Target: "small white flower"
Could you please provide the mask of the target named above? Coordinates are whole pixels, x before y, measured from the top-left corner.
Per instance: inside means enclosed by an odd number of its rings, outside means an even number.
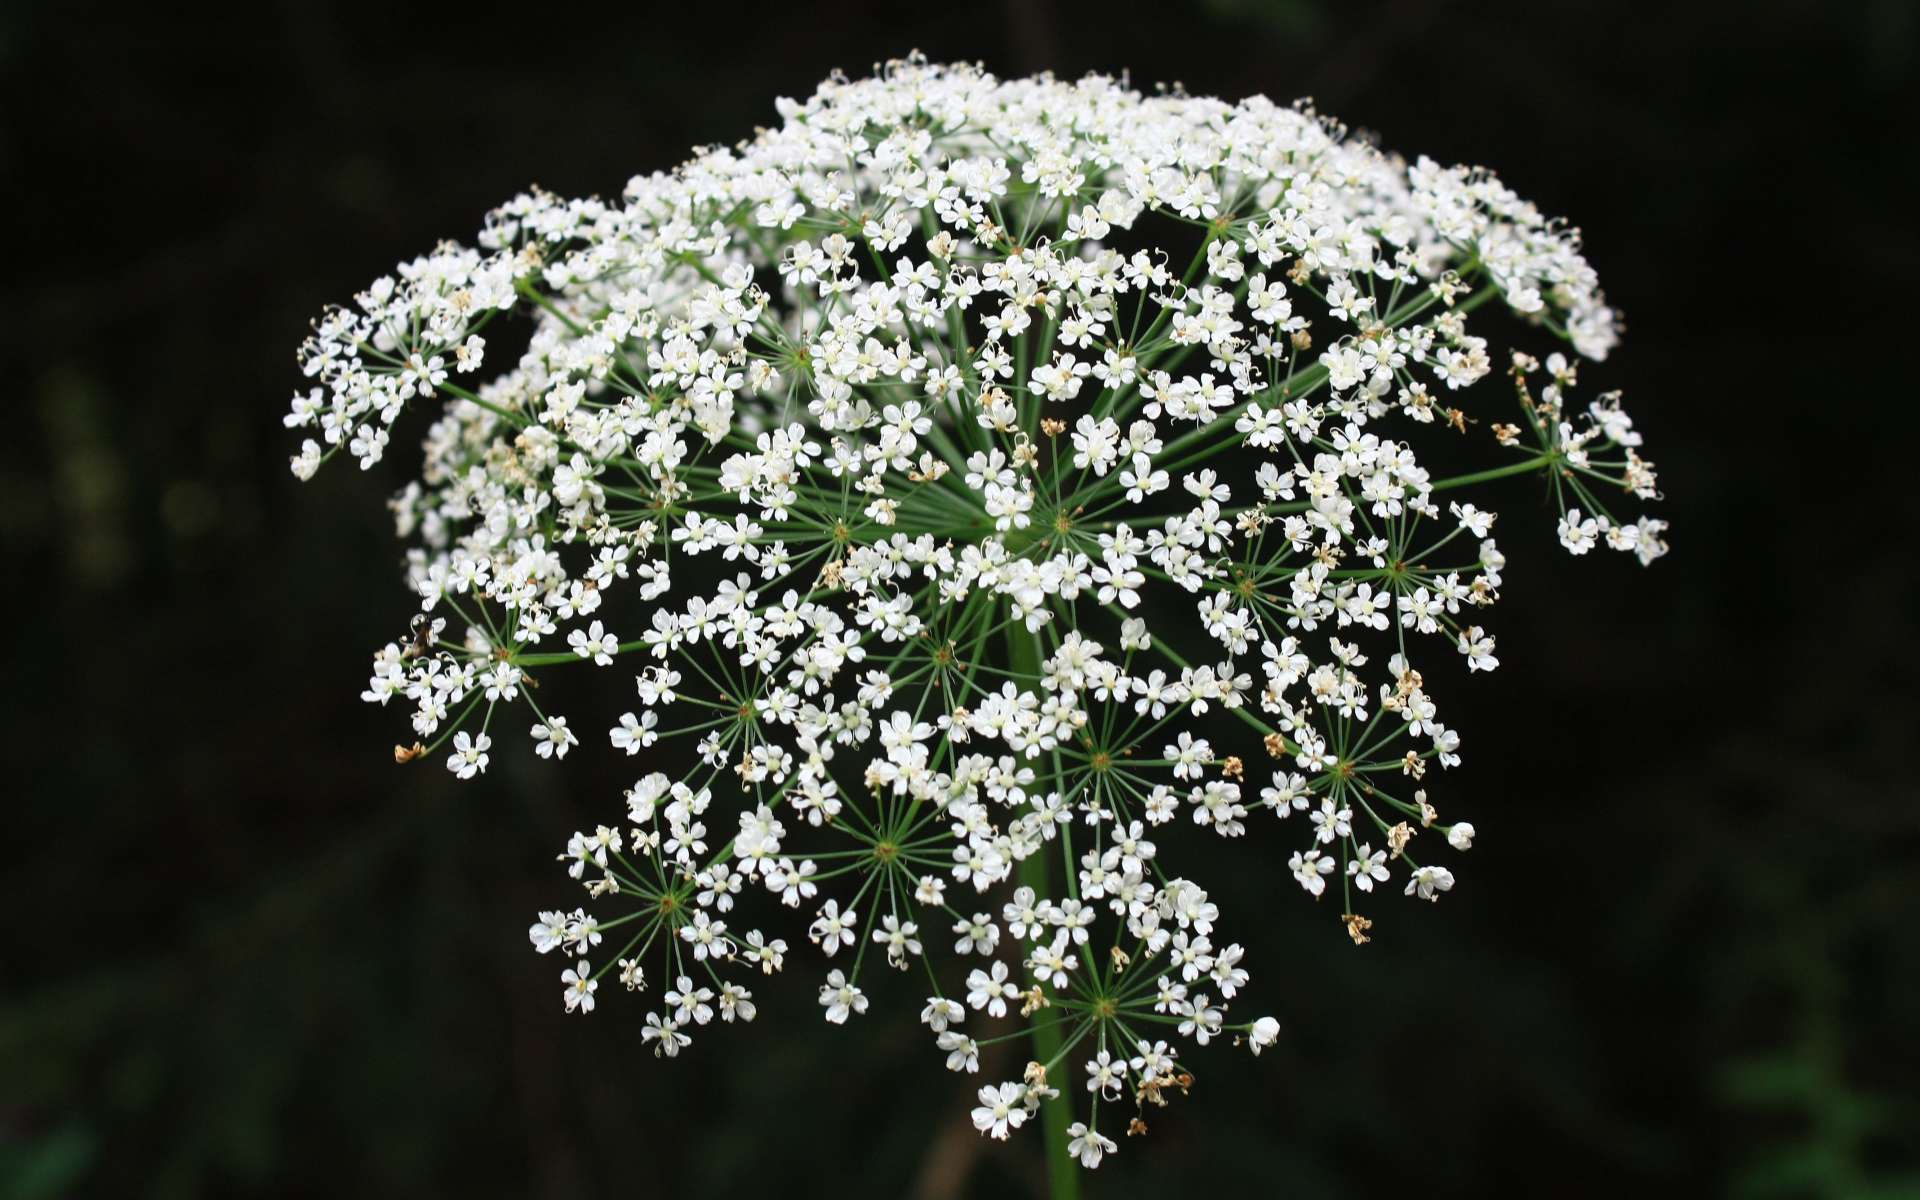
[[[1453,874],[1444,867],[1426,866],[1414,870],[1405,891],[1408,896],[1417,894],[1420,899],[1437,900],[1439,893],[1450,890],[1454,882]]]
[[[1118,1147],[1111,1139],[1090,1129],[1084,1122],[1076,1122],[1068,1127],[1069,1141],[1067,1153],[1087,1169],[1097,1168],[1105,1155],[1116,1152]]]
[[[567,1012],[592,1012],[596,1006],[595,995],[598,989],[598,982],[593,978],[590,963],[582,959],[562,973],[561,977],[566,986],[563,996]]]
[[[1315,848],[1304,852],[1296,852],[1290,857],[1288,865],[1295,878],[1306,891],[1317,898],[1324,892],[1326,876],[1334,874],[1338,868],[1334,860]]]
[[[653,745],[657,739],[656,727],[660,718],[654,711],[649,710],[637,717],[631,712],[623,713],[619,719],[620,724],[609,732],[610,743],[616,749],[624,750],[628,756],[636,755],[640,749]]]
[[[595,620],[586,631],[576,629],[569,635],[568,642],[579,657],[590,658],[598,665],[604,666],[612,664],[615,655],[619,653],[619,641],[613,634],[605,630],[601,622]]]
[[[1262,1050],[1274,1044],[1278,1038],[1280,1027],[1276,1019],[1269,1015],[1256,1020],[1249,1030],[1248,1037],[1249,1049],[1257,1057]]]
[[[867,999],[860,989],[847,982],[842,972],[836,969],[829,973],[826,984],[819,989],[819,1000],[825,1011],[826,1021],[835,1024],[844,1024],[850,1014],[864,1014],[868,1006]]]
[[[569,748],[578,744],[578,739],[568,730],[566,718],[554,717],[532,728],[536,752],[542,758],[564,759]]]
[[[1369,846],[1363,843],[1347,863],[1347,874],[1361,891],[1371,893],[1376,881],[1383,882],[1390,878],[1390,874],[1386,866],[1387,853],[1383,850],[1371,851]]]
[[[490,760],[487,752],[491,746],[491,740],[484,732],[472,737],[465,731],[459,731],[454,738],[454,751],[447,760],[448,767],[459,779],[468,780],[485,771]]]
[[[1016,1083],[1001,1083],[980,1088],[978,1094],[980,1105],[972,1110],[972,1118],[976,1129],[998,1140],[1006,1140],[1010,1130],[1018,1128],[1026,1120],[1025,1089]]]

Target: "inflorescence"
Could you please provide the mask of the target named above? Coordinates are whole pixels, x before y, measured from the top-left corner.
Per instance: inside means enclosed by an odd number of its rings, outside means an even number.
[[[461,780],[486,771],[497,732],[529,729],[538,756],[563,760],[583,736],[538,678],[579,663],[631,673],[635,699],[603,735],[644,771],[605,823],[571,837],[560,859],[586,896],[538,915],[531,942],[562,957],[565,1010],[592,1012],[607,982],[649,996],[644,1038],[674,1057],[709,1023],[753,1020],[752,978],[800,955],[824,960],[819,1007],[837,1025],[865,1012],[876,967],[925,977],[924,1023],[952,1071],[978,1073],[986,1046],[1032,1036],[1036,1057],[1017,1078],[978,1087],[977,1128],[1003,1138],[1061,1092],[1077,1096],[1068,1152],[1089,1168],[1190,1081],[1190,1049],[1224,1037],[1260,1053],[1279,1024],[1234,1013],[1249,973],[1208,890],[1162,854],[1178,822],[1230,840],[1269,820],[1298,848],[1273,857],[1311,897],[1337,888],[1347,933],[1368,940],[1357,900],[1391,888],[1430,901],[1455,886],[1439,849],[1468,850],[1475,827],[1442,819],[1423,785],[1460,756],[1417,664],[1450,648],[1472,673],[1499,664],[1482,616],[1502,585],[1492,512],[1442,494],[1510,475],[1543,479],[1567,550],[1664,554],[1664,521],[1615,517],[1613,505],[1656,496],[1655,475],[1616,393],[1576,401],[1576,358],[1604,359],[1619,327],[1570,231],[1484,172],[1384,154],[1308,108],[1138,92],[1111,78],[1011,80],[916,58],[779,105],[780,127],[629,183],[619,203],[525,193],[490,214],[474,248],[443,244],[324,316],[299,352],[308,379],[286,423],[308,434],[291,466],[302,479],[342,452],[371,468],[402,411],[432,404],[420,474],[391,501],[420,609],[407,636],[377,652],[365,700],[410,707],[414,740],[396,758],[438,755]],[[1489,468],[1435,479],[1399,433],[1495,455]],[[1494,355],[1483,309],[1567,353]],[[1498,370],[1511,384],[1501,421],[1468,414],[1464,392]],[[525,353],[495,347],[508,312],[531,319]],[[797,911],[785,938],[749,926],[782,906]]]

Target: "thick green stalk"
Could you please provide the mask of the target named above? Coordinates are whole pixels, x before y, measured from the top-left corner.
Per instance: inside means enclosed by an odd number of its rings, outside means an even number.
[[[1433,491],[1449,490],[1511,476],[1533,472],[1551,464],[1563,456],[1557,451],[1548,451],[1523,461],[1464,475],[1456,476],[1434,482],[1432,486]]]
[[[1057,1063],[1050,1073],[1048,1084],[1059,1089],[1060,1097],[1043,1103],[1040,1111],[1051,1200],[1079,1200],[1079,1169],[1068,1153],[1071,1083]],[[1008,628],[1008,667],[1030,685],[1040,674],[1041,653],[1036,634],[1029,633],[1022,623],[1015,623]],[[1033,888],[1038,897],[1051,897],[1053,886],[1051,863],[1053,845],[1048,843],[1017,865],[1018,884]],[[1032,1035],[1035,1061],[1049,1064],[1059,1053],[1063,1037],[1060,1023],[1049,1019],[1042,1009]]]

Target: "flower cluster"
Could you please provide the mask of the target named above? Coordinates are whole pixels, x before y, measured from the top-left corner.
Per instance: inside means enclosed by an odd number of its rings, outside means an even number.
[[[674,1057],[708,1024],[754,1019],[753,974],[817,959],[824,1020],[840,1025],[867,1011],[876,968],[924,980],[923,1023],[951,1071],[977,1074],[992,1044],[1031,1036],[1035,1058],[1013,1079],[978,1085],[977,1128],[1003,1138],[1051,1103],[1076,1110],[1062,1149],[1090,1168],[1189,1082],[1192,1049],[1222,1037],[1260,1053],[1280,1026],[1239,1011],[1249,976],[1231,923],[1178,858],[1183,840],[1244,837],[1268,822],[1290,844],[1262,860],[1317,900],[1334,888],[1348,934],[1368,940],[1359,902],[1389,889],[1433,901],[1456,883],[1441,854],[1470,848],[1474,826],[1442,819],[1426,788],[1460,753],[1420,667],[1459,655],[1469,673],[1500,662],[1483,618],[1503,583],[1494,512],[1444,494],[1506,476],[1536,475],[1558,507],[1563,545],[1660,556],[1665,523],[1613,509],[1657,494],[1654,471],[1616,394],[1576,400],[1577,359],[1604,359],[1618,330],[1575,236],[1482,171],[1394,158],[1308,109],[1134,91],[1112,78],[1013,80],[914,59],[779,105],[780,126],[628,184],[618,203],[526,193],[490,214],[474,248],[443,244],[323,317],[299,354],[310,385],[291,405],[300,478],[342,452],[372,467],[403,411],[430,408],[421,471],[392,501],[420,610],[408,634],[377,653],[365,699],[410,709],[414,739],[397,758],[438,754],[462,780],[485,772],[498,734],[528,730],[538,756],[563,760],[589,734],[558,712],[550,676],[575,663],[632,678],[633,702],[603,733],[639,776],[604,824],[572,836],[560,858],[584,895],[537,918],[533,949],[562,957],[565,1009],[592,1012],[609,977],[647,1000],[645,1039]],[[1455,458],[1481,449],[1495,466],[1436,478],[1407,436]],[[1497,310],[1543,353],[1495,352],[1481,328]],[[783,907],[796,913],[783,938],[756,926]]]

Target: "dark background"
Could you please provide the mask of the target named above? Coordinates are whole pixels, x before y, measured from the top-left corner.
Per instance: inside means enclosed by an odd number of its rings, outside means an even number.
[[[1118,70],[1223,96],[1304,96],[1405,153],[1489,164],[1523,194],[1585,227],[1590,257],[1630,327],[1623,347],[1586,382],[1625,388],[1668,491],[1674,553],[1652,569],[1559,553],[1535,486],[1516,480],[1494,497],[1510,559],[1498,673],[1441,697],[1468,741],[1443,805],[1483,831],[1445,905],[1377,904],[1377,942],[1358,951],[1251,841],[1224,896],[1252,953],[1256,1000],[1287,1027],[1269,1056],[1203,1052],[1199,1091],[1091,1180],[1093,1196],[1190,1195],[1252,1184],[1258,1195],[1919,1195],[1920,813],[1913,790],[1915,639],[1911,328],[1916,11],[1909,3],[1691,5],[1210,2],[1194,7],[827,3],[758,13],[733,5],[425,11],[398,4],[284,2],[218,20],[173,7],[12,1],[0,9],[0,172],[10,212],[3,284],[9,435],[0,440],[0,536],[8,600],[0,944],[0,1196],[449,1194],[1036,1195],[1039,1137],[990,1146],[966,1126],[967,1090],[943,1072],[900,995],[845,1031],[818,1020],[809,969],[764,993],[761,1020],[669,1065],[642,1053],[637,1004],[562,1020],[555,964],[530,955],[523,931],[535,908],[565,894],[550,855],[617,797],[626,769],[590,743],[562,770],[534,771],[514,738],[480,785],[389,761],[405,719],[357,702],[369,651],[397,634],[408,610],[381,501],[409,467],[405,435],[370,476],[343,466],[296,486],[280,420],[308,319],[530,183],[597,194],[774,119],[772,99],[916,47],[1004,72]]]

